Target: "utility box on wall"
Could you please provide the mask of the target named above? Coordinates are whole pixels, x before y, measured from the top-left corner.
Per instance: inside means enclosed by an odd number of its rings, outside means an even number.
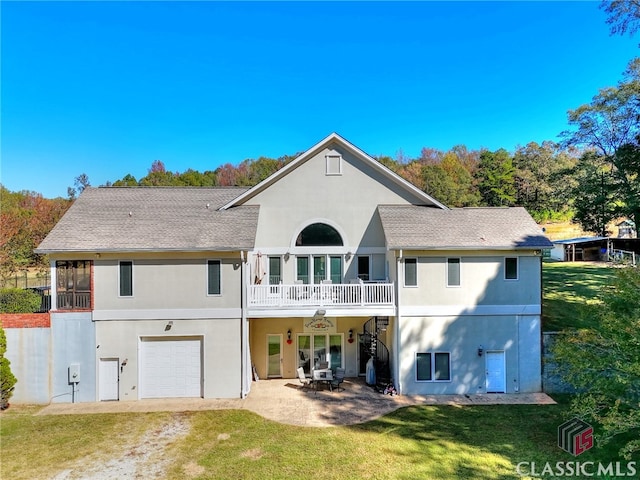
[[[74,363],[75,364],[70,364],[68,371],[69,371],[69,382],[70,384],[75,383],[79,383],[80,381],[80,364]]]

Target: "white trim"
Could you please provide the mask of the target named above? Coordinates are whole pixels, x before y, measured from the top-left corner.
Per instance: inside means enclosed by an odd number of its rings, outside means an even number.
[[[134,283],[134,262],[131,258],[131,260],[118,260],[118,278],[117,287],[118,289],[117,294],[118,298],[126,299],[135,297],[134,292],[135,294]],[[131,295],[121,295],[121,267],[122,263],[131,263]]]
[[[418,288],[419,284],[418,275],[418,257],[407,257],[403,259],[404,261],[402,280],[403,280],[403,288]],[[415,285],[408,285],[406,282],[406,272],[407,274],[406,264],[407,260],[415,260],[415,271],[416,281]]]
[[[225,210],[231,207],[240,205],[257,194],[266,189],[293,170],[314,156],[320,149],[328,147],[333,141],[352,154],[358,157],[374,169],[381,173],[403,189],[409,192],[426,203],[440,208],[444,210],[449,210],[446,206],[427,194],[386,167],[369,155],[334,132],[310,148],[284,167],[277,171],[255,186],[245,192],[220,208],[220,210]]]
[[[93,320],[98,321],[121,320],[174,320],[221,319],[235,319],[241,317],[241,308],[215,308],[211,309],[133,309],[111,310],[93,310]]]
[[[416,351],[414,355],[414,366],[415,372],[414,381],[417,383],[451,383],[453,378],[452,371],[452,367],[451,352],[447,351]],[[441,380],[435,379],[436,368],[435,363],[435,354],[448,354],[449,375],[449,379],[445,379]],[[417,357],[420,353],[421,355],[430,354],[430,365],[431,369],[430,373],[431,379],[427,380],[422,380],[418,379],[417,364]]]
[[[222,266],[223,264],[222,259],[216,258],[205,259],[205,267],[206,265],[205,274],[205,287],[206,285],[205,292],[207,297],[221,297],[223,293],[222,278],[223,277],[222,272]],[[214,293],[213,294],[209,293],[209,262],[219,262],[219,281],[220,293]]]
[[[519,274],[520,268],[520,264],[519,257],[517,256],[505,256],[503,262],[503,267],[504,271],[503,278],[505,281],[512,282],[517,281],[520,279]],[[514,278],[507,278],[507,259],[515,259],[516,261],[516,277]]]
[[[326,166],[325,173],[326,176],[342,176],[342,161],[343,163],[342,155],[338,154],[326,154],[325,157]],[[332,171],[331,168],[333,165],[331,159],[337,159],[337,171]]]
[[[485,385],[484,385],[486,393],[506,393],[507,391],[506,371],[507,367],[506,362],[506,354],[505,350],[489,350],[485,352]],[[503,379],[502,377],[503,387],[504,387],[502,391],[489,391],[488,386],[488,356],[491,354],[501,354],[502,362],[502,371]]]
[[[341,307],[343,308],[323,307],[316,307],[303,309],[301,308],[293,308],[289,309],[283,308],[271,308],[267,309],[253,308],[248,307],[247,316],[250,318],[285,318],[308,317],[313,317],[316,312],[319,308],[326,309],[326,317],[348,317],[395,316],[395,306],[382,306],[362,307],[358,306],[353,308]]]
[[[340,249],[340,251],[345,253],[349,250],[345,250],[345,245],[349,243],[347,237],[346,233],[342,228],[342,227],[332,220],[320,217],[309,219],[299,225],[292,236],[289,247],[290,251],[301,249],[318,248],[328,249]],[[335,229],[341,237],[343,246],[316,246],[310,247],[306,246],[297,246],[296,241],[299,235],[308,227],[314,224],[325,224]]]
[[[265,372],[267,378],[283,378],[283,334],[279,333],[267,333],[265,338],[266,342],[266,365]],[[278,363],[279,369],[279,373],[276,375],[269,375],[269,344],[269,337],[278,337],[280,346],[279,351],[279,359]]]
[[[445,272],[446,283],[445,284],[447,288],[462,288],[462,261],[461,257],[446,257],[445,261],[445,265],[446,269]],[[449,260],[458,260],[458,277],[459,283],[456,285],[449,285]]]
[[[400,306],[399,311],[400,316],[405,317],[422,317],[465,316],[520,315],[541,315],[541,307],[538,303],[528,305],[428,305]]]

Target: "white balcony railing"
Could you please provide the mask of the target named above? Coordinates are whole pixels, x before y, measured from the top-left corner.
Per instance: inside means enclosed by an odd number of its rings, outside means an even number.
[[[248,307],[267,308],[309,306],[394,306],[394,294],[393,283],[356,283],[354,284],[323,284],[309,285],[303,284],[285,285],[281,284],[275,285],[249,285]]]

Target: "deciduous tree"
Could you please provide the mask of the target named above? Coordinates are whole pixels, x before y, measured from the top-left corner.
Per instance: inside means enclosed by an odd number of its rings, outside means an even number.
[[[595,437],[605,443],[615,437],[622,436],[626,439],[620,453],[628,458],[640,450],[640,269],[631,267],[618,270],[614,285],[602,294],[602,305],[588,305],[587,315],[591,316],[599,327],[566,333],[552,347],[557,372],[580,392],[573,402],[573,409],[577,415],[600,425]]]

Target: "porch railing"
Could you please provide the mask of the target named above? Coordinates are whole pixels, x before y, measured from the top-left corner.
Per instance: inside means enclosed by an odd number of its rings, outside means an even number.
[[[91,292],[68,292],[70,293],[57,292],[57,309],[61,310],[78,309],[86,310],[91,308]]]
[[[248,307],[284,307],[333,305],[338,306],[394,306],[394,292],[393,283],[356,283],[354,284],[317,284],[313,285],[305,284],[286,285],[282,284],[274,285],[249,285]]]

